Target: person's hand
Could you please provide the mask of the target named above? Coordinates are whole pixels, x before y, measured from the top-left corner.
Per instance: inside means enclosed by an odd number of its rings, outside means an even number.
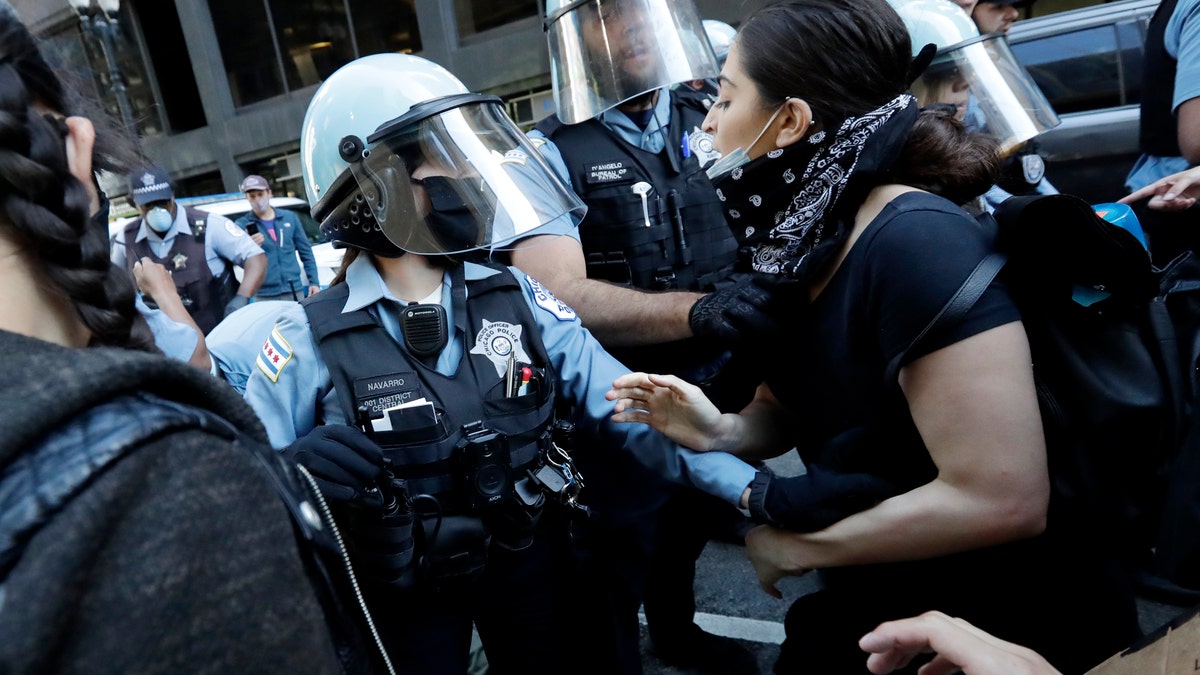
[[[804,474],[788,477],[776,477],[768,470],[760,470],[751,484],[748,507],[754,522],[772,525],[796,532],[813,532],[823,529],[844,518],[872,507],[885,499],[899,494],[900,490],[886,480],[869,474],[833,472],[812,464]]]
[[[224,309],[224,317],[228,317],[233,313],[249,304],[249,298],[239,294],[235,294],[227,303]]]
[[[285,448],[283,454],[285,458],[308,469],[316,480],[323,494],[333,502],[353,502],[382,507],[382,498],[377,487],[379,479],[384,475],[383,450],[361,430],[356,427],[335,424],[317,427]]]
[[[799,576],[809,570],[799,564],[791,557],[794,549],[789,539],[792,533],[767,525],[761,525],[751,530],[746,536],[746,556],[754,568],[761,587],[766,593],[776,598],[783,598],[782,593],[776,588],[779,581],[788,576]]]
[[[1200,195],[1200,167],[1195,167],[1190,169],[1165,177],[1118,200],[1119,203],[1130,204],[1149,197],[1148,207],[1155,210],[1172,211],[1181,211],[1193,206]]]
[[[250,235],[251,240],[257,245],[261,247],[265,240],[265,236],[260,232],[255,233]]]
[[[306,297],[310,297],[314,295],[320,291],[320,287],[317,285],[309,285],[307,288],[307,292]]]
[[[171,275],[165,267],[148,257],[144,257],[134,263],[132,271],[138,290],[156,299],[166,292],[177,292],[175,284]]]
[[[741,344],[768,341],[782,332],[782,313],[795,299],[798,282],[788,276],[755,273],[741,275],[732,283],[702,297],[694,303],[689,313],[689,325],[695,335],[715,339],[728,344]]]
[[[919,675],[947,675],[961,671],[966,675],[1062,675],[1041,656],[1029,649],[999,639],[960,619],[950,617],[940,612],[930,611],[916,617],[885,622],[860,639],[859,646],[868,653],[867,668],[871,673],[882,675],[906,666],[919,654],[936,653],[933,660],[919,669]]]
[[[611,420],[618,423],[641,423],[649,425],[683,446],[704,452],[713,448],[718,438],[718,428],[722,415],[718,408],[709,401],[698,387],[671,375],[639,373],[626,374],[615,380],[611,390],[606,393],[606,399],[616,402]]]

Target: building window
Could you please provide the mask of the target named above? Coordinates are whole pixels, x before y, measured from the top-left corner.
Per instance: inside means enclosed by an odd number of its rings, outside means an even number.
[[[289,91],[320,83],[338,68],[356,57],[349,27],[349,20],[343,3],[326,0],[270,0],[270,9],[283,60]]]
[[[380,0],[348,0],[359,56],[380,53],[415,53],[423,49],[413,0],[395,0],[391,2],[384,2]]]
[[[555,107],[551,89],[542,89],[506,97],[506,111],[509,117],[524,131],[532,129],[537,122],[555,112]]]
[[[266,5],[260,0],[209,0],[209,6],[235,108],[285,93],[280,67],[271,34]]]
[[[470,36],[526,18],[538,16],[538,0],[454,0],[454,7],[459,37]]]

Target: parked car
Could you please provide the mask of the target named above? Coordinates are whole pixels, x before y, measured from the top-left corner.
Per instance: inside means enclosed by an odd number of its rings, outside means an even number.
[[[322,288],[327,287],[341,265],[343,249],[335,249],[329,243],[320,243],[321,239],[318,224],[311,216],[309,206],[304,200],[293,197],[272,197],[271,204],[275,209],[286,209],[297,214],[308,238],[311,243],[318,270],[318,285]],[[247,201],[239,192],[199,197],[183,197],[176,200],[179,205],[188,206],[236,220],[250,211]],[[115,239],[129,222],[133,221],[136,217],[114,219],[109,224],[110,240]],[[236,272],[240,276],[240,267]]]
[[[1142,85],[1144,43],[1147,25],[1160,1],[1156,0],[1123,0],[1016,22],[1007,36],[1013,51],[1032,76],[1063,121],[1061,125],[1037,137],[1038,150],[1046,161],[1048,179],[1061,191],[1077,195],[1092,203],[1111,202],[1127,193],[1123,181],[1138,156],[1139,105]]]

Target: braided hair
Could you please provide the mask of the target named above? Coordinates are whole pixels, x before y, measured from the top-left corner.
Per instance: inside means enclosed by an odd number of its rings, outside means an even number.
[[[49,286],[69,299],[92,338],[89,346],[114,346],[156,351],[151,332],[134,305],[135,290],[129,274],[113,265],[109,258],[107,229],[104,223],[96,223],[89,215],[89,198],[85,187],[70,173],[65,144],[68,129],[59,117],[41,114],[35,106],[67,113],[66,97],[61,81],[43,58],[28,30],[9,7],[0,6],[0,228],[32,254]]]

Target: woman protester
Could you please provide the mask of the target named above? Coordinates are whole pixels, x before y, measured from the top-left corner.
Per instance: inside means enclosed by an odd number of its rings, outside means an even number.
[[[244,444],[266,438],[253,413],[233,392],[199,370],[157,354],[148,327],[135,310],[133,279],[108,261],[106,219],[89,217],[101,211],[92,158],[105,162],[89,119],[70,115],[64,88],[11,8],[0,4],[0,264],[0,439],[0,671],[7,673],[224,671],[229,672],[342,672],[321,604],[308,577],[290,517],[262,463],[270,451],[257,455]]]
[[[704,124],[724,158],[710,169],[731,225],[756,271],[795,278],[791,292],[780,286],[772,303],[789,321],[784,336],[760,347],[771,352],[772,369],[751,405],[739,414],[720,414],[694,388],[672,377],[636,373],[617,379],[608,397],[616,401],[615,421],[648,423],[691,448],[724,450],[748,459],[768,459],[796,446],[808,472],[786,479],[758,472],[747,503],[760,525],[747,536],[747,553],[765,591],[781,598],[775,584],[784,577],[819,569],[824,588],[792,604],[776,673],[864,671],[858,638],[883,621],[934,610],[962,618],[1004,639],[1034,648],[1065,672],[1081,672],[1129,643],[1138,632],[1132,597],[1108,577],[1103,559],[1046,520],[1051,489],[1029,349],[1017,309],[1000,282],[994,282],[962,319],[943,332],[915,340],[990,251],[991,234],[957,206],[984,191],[993,182],[997,161],[993,143],[965,133],[949,109],[921,111],[907,89],[913,77],[908,34],[896,13],[882,0],[802,0],[763,8],[742,25],[722,72],[720,95]]]

